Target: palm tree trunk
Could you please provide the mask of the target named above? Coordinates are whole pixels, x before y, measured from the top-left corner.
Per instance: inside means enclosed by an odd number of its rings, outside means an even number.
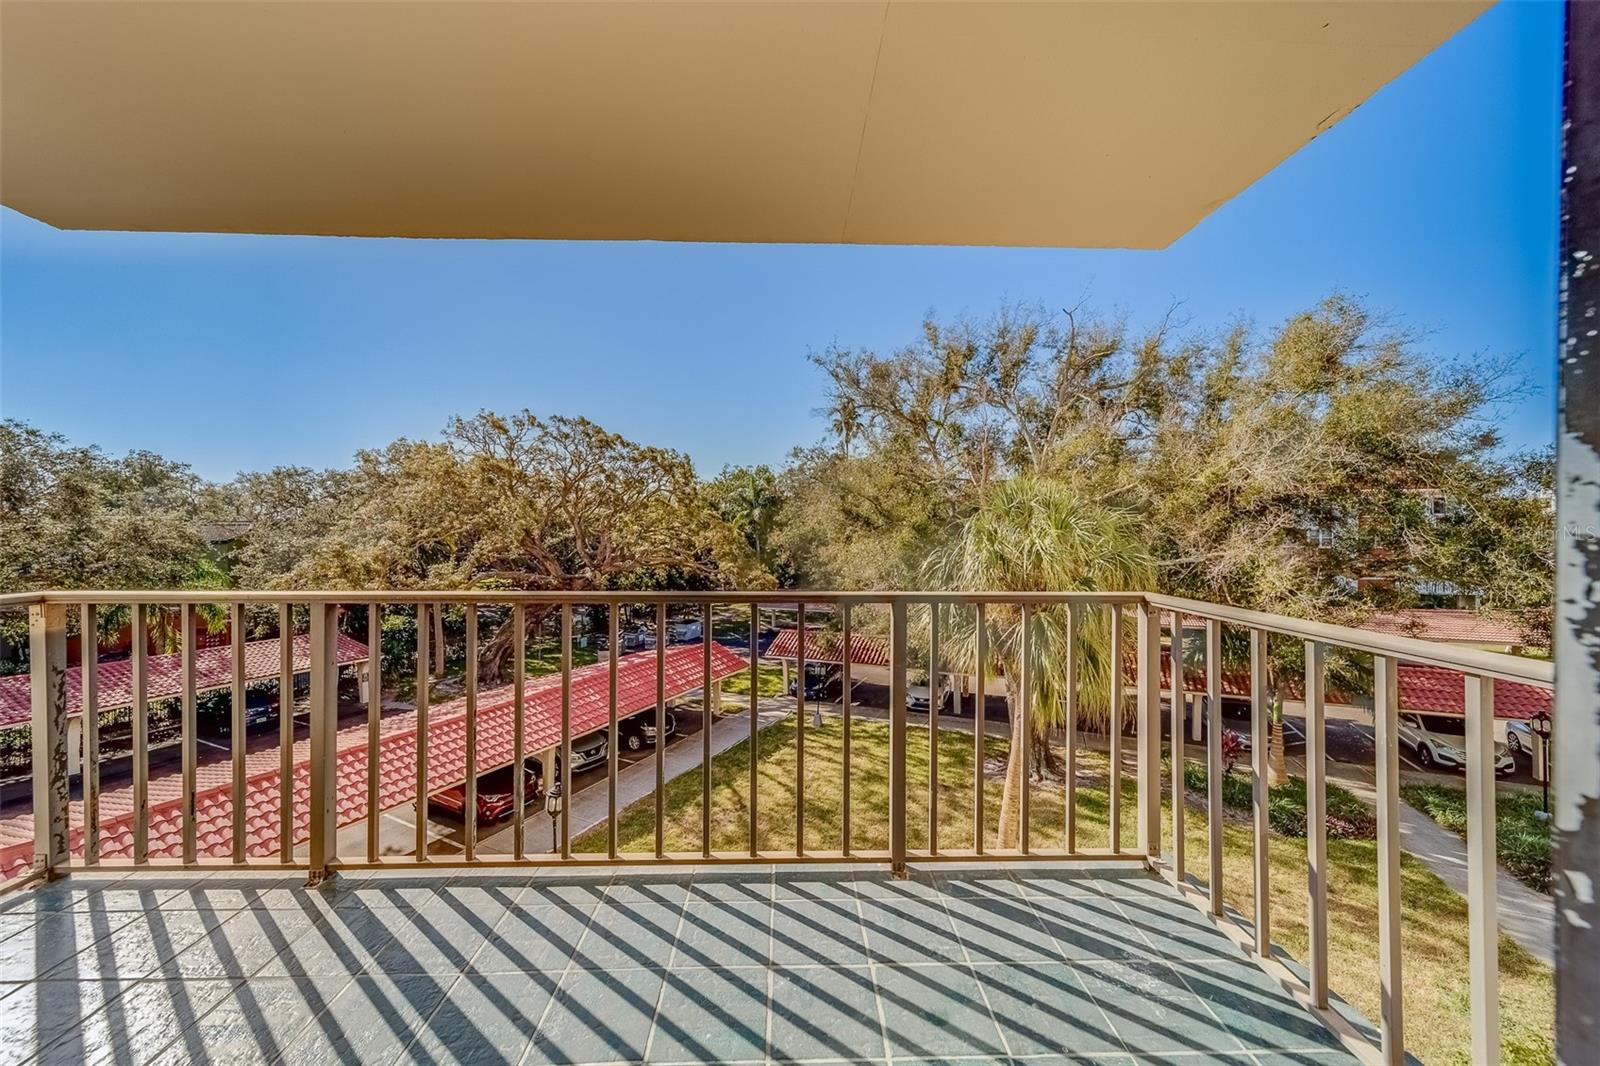
[[[1011,720],[1011,737],[999,816],[999,835],[998,846],[1003,849],[1018,847],[1020,821],[1020,800],[1021,790],[1025,785],[1025,769],[1022,756],[1024,748],[1019,709],[1012,707],[1009,698],[1007,702]],[[981,779],[981,766],[976,769]]]
[[[1270,727],[1269,734],[1268,787],[1280,787],[1288,783],[1285,755],[1285,742],[1283,704],[1282,694],[1274,690],[1269,707]]]

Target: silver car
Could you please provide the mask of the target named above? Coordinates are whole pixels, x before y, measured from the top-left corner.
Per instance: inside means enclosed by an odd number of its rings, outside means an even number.
[[[1465,720],[1460,716],[1405,713],[1399,716],[1399,741],[1411,749],[1418,764],[1425,770],[1437,767],[1465,771],[1467,758],[1464,748]],[[1514,760],[1504,744],[1495,742],[1495,774],[1507,774],[1513,772],[1515,765]]]

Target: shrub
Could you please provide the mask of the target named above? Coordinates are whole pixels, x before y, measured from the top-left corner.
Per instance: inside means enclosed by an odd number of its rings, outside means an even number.
[[[1327,814],[1326,823],[1328,837],[1338,839],[1374,839],[1376,834],[1375,814],[1367,804],[1340,786],[1330,783],[1326,787]],[[1288,784],[1269,790],[1268,819],[1272,831],[1282,836],[1301,838],[1306,837],[1306,788],[1303,778],[1291,777]],[[1225,775],[1223,781],[1223,804],[1228,808],[1249,810],[1253,801],[1251,781],[1247,775]],[[1193,762],[1185,762],[1185,788],[1190,791],[1205,792],[1207,777],[1205,766]]]
[[[1367,804],[1340,786],[1330,783],[1326,787],[1326,824],[1328,838],[1374,840],[1376,833],[1375,814]],[[1286,785],[1272,790],[1269,802],[1269,822],[1273,830],[1281,835],[1303,838],[1307,835],[1306,806],[1306,786],[1303,778],[1291,777]]]

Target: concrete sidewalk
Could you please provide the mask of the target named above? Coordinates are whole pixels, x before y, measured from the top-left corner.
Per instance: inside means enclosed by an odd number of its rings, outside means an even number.
[[[571,839],[575,841],[584,833],[605,824],[608,813],[608,788],[601,782],[581,790],[574,799],[569,814]],[[616,808],[619,813],[633,803],[651,796],[656,788],[655,759],[649,756],[618,770]],[[696,732],[665,748],[663,780],[668,781],[699,768],[702,754],[701,735]],[[749,739],[749,713],[747,709],[742,713],[720,716],[712,722],[711,748],[713,757]],[[551,821],[541,806],[537,811],[529,810],[525,827],[525,847],[528,852],[553,851],[556,847]],[[794,713],[795,704],[792,697],[764,699],[758,704],[758,731]],[[479,850],[490,853],[510,853],[512,849],[512,831],[509,825],[480,837]]]
[[[1545,964],[1554,966],[1554,899],[1525,886],[1502,867],[1497,867],[1497,912],[1500,931]],[[1465,898],[1468,892],[1468,859],[1465,841],[1402,800],[1400,804],[1400,826],[1401,848],[1423,862],[1452,889]],[[1371,776],[1348,764],[1330,762],[1328,778],[1375,807],[1377,798]]]

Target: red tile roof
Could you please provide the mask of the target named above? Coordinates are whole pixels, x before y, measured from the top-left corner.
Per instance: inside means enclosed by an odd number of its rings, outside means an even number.
[[[1410,711],[1460,716],[1464,714],[1465,678],[1461,673],[1443,668],[1416,664],[1401,664],[1399,668],[1400,709]],[[1549,689],[1497,679],[1494,683],[1494,717],[1504,719],[1530,719],[1540,712],[1551,713],[1554,694]]]
[[[31,724],[31,681],[28,673],[0,676],[0,727],[25,726]],[[131,660],[99,662],[97,675],[100,710],[111,710],[132,704]],[[232,653],[229,645],[198,649],[195,654],[196,692],[230,688],[232,681]],[[148,656],[146,674],[147,696],[152,700],[177,697],[182,694],[181,653]],[[279,677],[280,640],[276,637],[245,643],[245,677],[251,682]],[[365,644],[341,633],[338,637],[337,660],[342,665],[365,660],[368,651]],[[70,716],[81,715],[81,668],[76,666],[66,669],[67,695]],[[310,635],[302,634],[293,636],[294,671],[302,674],[310,670]]]
[[[247,855],[273,855],[279,851],[280,750],[270,747],[248,755],[246,775]],[[200,856],[231,856],[232,810],[231,767],[225,759],[197,767],[196,838]],[[379,806],[385,810],[415,799],[416,721],[414,711],[384,719],[379,751]],[[465,697],[430,709],[428,737],[429,794],[465,780]],[[339,730],[336,746],[336,819],[341,827],[366,818],[367,762],[366,722],[362,721]],[[514,754],[512,687],[504,686],[479,692],[477,767],[480,774],[511,763]],[[153,857],[182,855],[181,777],[166,773],[149,781],[149,853]],[[529,681],[524,701],[525,751],[531,755],[560,743],[561,680],[558,673]],[[608,722],[608,665],[603,662],[572,671],[571,731],[574,739],[603,726]],[[102,792],[100,848],[103,857],[131,857],[133,841],[133,798],[131,785]],[[621,717],[655,706],[655,651],[620,656],[618,660],[618,713]],[[25,873],[32,858],[32,814],[0,819],[0,878]],[[698,644],[670,646],[665,653],[665,694],[670,699],[702,686],[702,646]],[[295,841],[309,838],[309,746],[305,739],[295,743],[292,785]],[[746,670],[748,664],[721,644],[712,644],[713,680]],[[81,804],[72,803],[70,845],[75,855],[82,851]]]
[[[1465,674],[1445,668],[1413,663],[1402,663],[1398,665],[1399,705],[1402,711],[1460,716],[1464,714]],[[1495,717],[1503,719],[1530,719],[1538,712],[1551,712],[1553,695],[1550,690],[1531,685],[1496,679],[1495,684]],[[1222,674],[1221,687],[1224,696],[1246,699],[1250,696],[1250,679],[1247,671],[1227,671]],[[1204,693],[1206,687],[1205,671],[1196,667],[1187,667],[1184,672],[1186,692]],[[1297,677],[1288,677],[1283,683],[1285,699],[1302,699],[1304,683]],[[1171,685],[1170,651],[1162,648],[1162,684],[1164,689]],[[1328,702],[1347,703],[1349,696],[1331,691],[1326,694]],[[1126,673],[1130,683],[1137,675],[1131,661]]]
[[[1528,638],[1522,626],[1507,616],[1460,609],[1415,609],[1375,613],[1359,626],[1365,630],[1443,642],[1480,643],[1511,646],[1528,643]]]
[[[808,663],[842,663],[842,642],[838,634],[808,628],[806,634],[805,658]],[[889,665],[889,652],[887,640],[852,632],[850,647],[850,660],[853,664],[885,667]],[[788,628],[779,631],[764,653],[766,658],[796,659],[798,649],[798,629]]]

